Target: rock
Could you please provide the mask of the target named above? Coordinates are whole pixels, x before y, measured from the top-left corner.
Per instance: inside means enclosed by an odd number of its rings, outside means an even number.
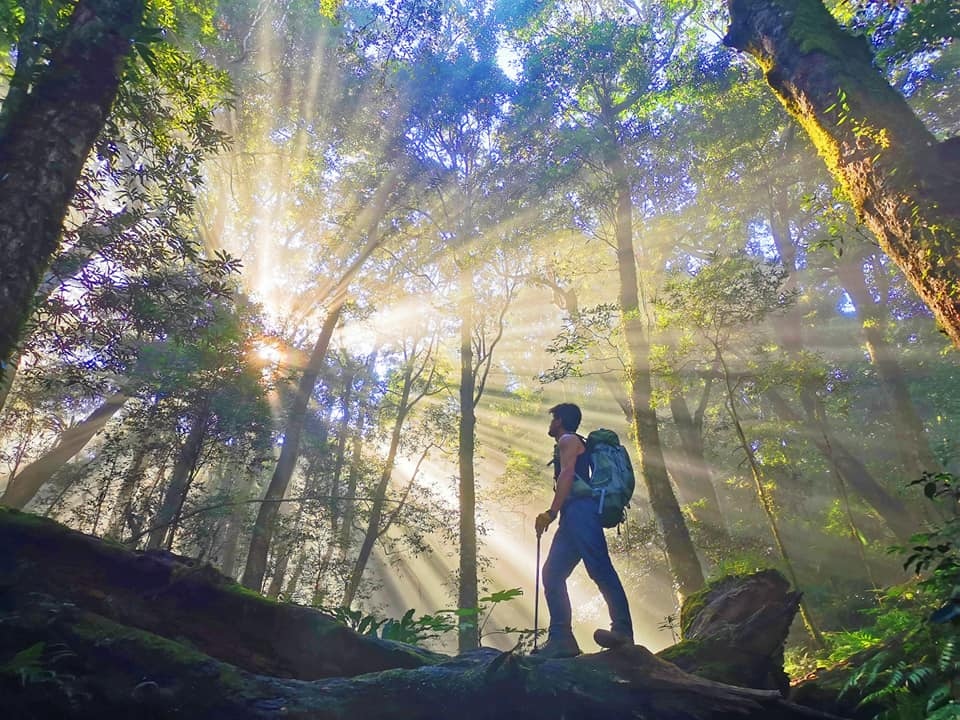
[[[681,614],[681,642],[660,652],[659,656],[696,675],[718,681],[751,688],[775,690],[785,697],[789,690],[789,679],[783,670],[783,653],[790,626],[799,608],[800,593],[791,591],[788,581],[776,570],[766,570],[747,576],[729,576],[711,583],[704,589],[686,599]]]

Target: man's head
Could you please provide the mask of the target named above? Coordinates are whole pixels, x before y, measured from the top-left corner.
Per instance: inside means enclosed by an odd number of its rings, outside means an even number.
[[[552,418],[548,432],[551,437],[557,438],[566,432],[575,432],[578,428],[582,418],[582,414],[580,409],[576,404],[570,403],[561,403],[551,408],[549,412],[552,416]]]

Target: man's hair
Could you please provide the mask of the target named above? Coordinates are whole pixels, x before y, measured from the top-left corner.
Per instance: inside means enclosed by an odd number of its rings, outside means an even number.
[[[578,428],[582,418],[582,414],[580,409],[576,404],[570,403],[562,403],[550,408],[549,413],[560,419],[565,429],[570,432],[575,432]]]

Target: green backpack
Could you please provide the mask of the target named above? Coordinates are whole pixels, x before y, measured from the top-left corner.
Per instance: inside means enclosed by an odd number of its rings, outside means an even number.
[[[591,496],[597,498],[599,514],[603,528],[612,528],[624,522],[629,504],[635,488],[635,477],[629,455],[614,431],[602,428],[593,431],[587,436],[585,443],[591,477],[584,479],[576,475],[572,491],[577,496]]]

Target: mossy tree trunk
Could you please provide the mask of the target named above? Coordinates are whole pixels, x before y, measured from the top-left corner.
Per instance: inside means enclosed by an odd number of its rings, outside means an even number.
[[[488,649],[453,658],[350,631],[312,608],[271,602],[241,588],[208,566],[197,566],[168,553],[135,553],[37,517],[13,511],[0,511],[0,543],[5,549],[2,587],[4,630],[0,635],[0,653],[8,670],[0,673],[0,688],[9,716],[90,718],[125,717],[311,718],[388,720],[432,720],[454,716],[462,720],[522,717],[533,720],[643,717],[649,720],[810,719],[831,717],[783,701],[782,646],[795,610],[796,596],[773,572],[719,583],[694,602],[703,612],[684,607],[687,643],[677,649],[676,661],[701,677],[693,676],[636,645],[568,660],[540,660]],[[23,682],[16,665],[43,678],[42,682]]]
[[[120,86],[123,66],[132,47],[131,39],[143,20],[145,5],[144,0],[79,0],[47,63],[37,73],[27,96],[20,98],[0,134],[0,262],[0,383],[33,308],[34,297],[43,275],[59,243],[62,225],[81,173],[82,167],[105,123]]]
[[[756,57],[776,97],[807,132],[831,173],[844,190],[859,219],[875,234],[883,250],[898,265],[956,346],[960,347],[960,164],[956,158],[957,138],[940,143],[923,125],[900,94],[889,85],[876,67],[867,43],[844,32],[819,0],[728,0],[731,22],[723,43]]]

